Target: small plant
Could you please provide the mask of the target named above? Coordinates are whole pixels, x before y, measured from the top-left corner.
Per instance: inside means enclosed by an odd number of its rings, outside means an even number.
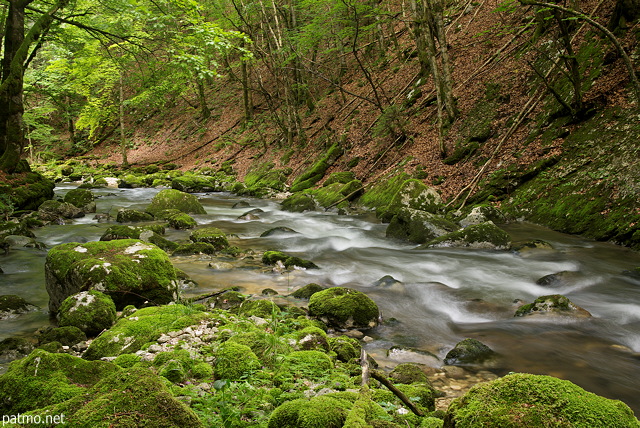
[[[15,208],[10,198],[7,194],[0,194],[0,214],[4,217],[5,221],[8,221],[11,214],[13,214]]]

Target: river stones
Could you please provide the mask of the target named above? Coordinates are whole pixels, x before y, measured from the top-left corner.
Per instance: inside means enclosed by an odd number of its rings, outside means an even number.
[[[507,222],[507,218],[502,211],[495,207],[487,205],[475,206],[466,216],[459,221],[460,225],[463,227],[479,224],[489,221],[500,224]]]
[[[157,212],[167,209],[177,209],[186,214],[206,214],[206,212],[198,200],[196,196],[173,189],[164,189],[155,195],[150,204],[145,210],[153,215]]]
[[[38,214],[41,220],[52,222],[60,222],[66,219],[78,218],[84,216],[84,212],[79,208],[67,202],[62,202],[55,200],[48,200],[41,204],[38,209]]]
[[[492,221],[488,221],[477,225],[472,225],[463,229],[436,238],[420,247],[421,249],[428,248],[440,248],[451,247],[481,249],[508,250],[511,245],[511,240],[509,234],[495,225]]]
[[[483,362],[496,356],[495,352],[490,348],[476,339],[468,338],[457,343],[455,347],[447,353],[444,362],[446,365],[467,364],[478,364]]]
[[[536,284],[544,287],[555,288],[572,284],[584,277],[581,273],[574,271],[562,271],[552,274],[546,275],[540,278],[536,282]]]
[[[50,312],[56,314],[64,299],[83,290],[96,290],[109,294],[119,310],[130,304],[138,307],[142,306],[148,301],[157,304],[165,304],[178,298],[178,281],[175,270],[166,253],[155,245],[132,239],[103,242],[73,243],[61,244],[51,249],[46,257],[45,270],[46,288],[50,298],[49,307]]]
[[[196,243],[207,243],[213,246],[217,250],[221,250],[229,247],[229,243],[226,236],[224,232],[218,228],[210,226],[208,227],[202,227],[192,231],[190,236],[190,240]]]
[[[582,318],[591,317],[591,314],[586,310],[574,304],[566,297],[562,295],[557,294],[553,295],[548,295],[537,298],[533,303],[525,304],[517,309],[514,316],[517,317],[537,315],[544,315],[548,316],[555,315],[573,316]]]
[[[354,328],[372,328],[378,324],[379,310],[375,302],[363,293],[356,290],[344,287],[333,287],[313,294],[310,298],[309,305],[309,314],[320,319],[328,325],[343,329]]]
[[[186,174],[182,176],[172,178],[171,183],[171,188],[182,192],[191,193],[207,192],[216,191],[218,188],[217,184],[214,178],[203,175]]]
[[[67,297],[62,303],[59,310],[59,327],[71,326],[77,327],[89,336],[95,336],[101,332],[111,327],[116,319],[116,309],[115,305],[110,297],[98,291],[93,290],[91,291],[86,291]]]
[[[519,373],[514,373],[487,383],[481,383],[473,387],[464,395],[451,403],[444,418],[443,428],[454,428],[487,426],[496,427],[550,426],[593,427],[636,427],[640,426],[629,407],[620,401],[608,399],[584,390],[571,382],[548,376]]]
[[[319,269],[319,267],[312,262],[307,260],[302,259],[294,256],[290,256],[286,254],[279,251],[267,251],[263,254],[262,261],[263,263],[269,265],[275,265],[279,262],[287,269],[296,267],[300,268],[309,269]]]

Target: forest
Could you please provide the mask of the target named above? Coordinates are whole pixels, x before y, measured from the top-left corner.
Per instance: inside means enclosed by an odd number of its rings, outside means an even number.
[[[0,0],[0,251],[0,413],[11,426],[36,426],[35,417],[63,417],[68,426],[320,427],[639,426],[637,393],[640,259],[640,81],[640,0]]]

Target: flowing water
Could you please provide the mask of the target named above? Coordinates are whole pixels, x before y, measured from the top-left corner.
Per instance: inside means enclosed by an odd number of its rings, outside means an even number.
[[[259,267],[259,255],[252,264],[229,259],[225,262],[239,265],[237,269],[217,270],[210,267],[211,257],[176,257],[171,260],[195,280],[199,286],[185,291],[188,296],[240,285],[242,293],[259,294],[264,288],[273,288],[283,296],[312,281],[325,286],[348,286],[367,293],[379,306],[385,319],[397,319],[366,333],[373,339],[366,347],[383,365],[413,360],[439,367],[442,357],[459,341],[467,337],[477,338],[500,354],[500,358],[491,369],[501,375],[511,371],[547,374],[570,380],[588,390],[607,397],[623,400],[638,414],[640,407],[640,281],[621,272],[640,266],[640,254],[621,247],[562,234],[529,224],[505,225],[514,242],[541,238],[551,243],[555,249],[523,253],[452,249],[416,250],[413,245],[384,238],[386,225],[378,223],[372,214],[348,216],[322,212],[292,213],[281,211],[276,201],[241,198],[226,193],[198,194],[208,214],[194,216],[198,223],[216,226],[232,236],[231,244],[258,252],[275,249],[313,261],[322,269],[275,273]],[[0,322],[0,340],[13,335],[30,335],[37,328],[49,322],[46,310],[48,297],[44,287],[44,262],[47,251],[32,249],[12,249],[0,262],[5,274],[0,276],[0,294],[17,294],[44,309]],[[531,317],[513,318],[517,299],[528,303],[543,294],[565,294],[573,302],[589,311],[594,317],[584,319]],[[89,215],[68,225],[52,225],[36,230],[37,239],[50,247],[62,243],[98,240],[110,223],[98,223]],[[116,213],[119,208],[145,208],[158,189],[96,189],[98,212]],[[572,270],[578,273],[554,289],[535,284],[543,275]],[[260,238],[265,230],[284,225],[298,232]],[[237,220],[239,216],[252,208],[263,210],[255,220]],[[187,239],[189,231],[167,230],[168,239]],[[232,208],[240,199],[249,202],[249,208]],[[411,351],[386,353],[394,345]],[[55,190],[61,195],[73,187],[64,185]],[[395,279],[380,284],[379,280],[387,275]]]

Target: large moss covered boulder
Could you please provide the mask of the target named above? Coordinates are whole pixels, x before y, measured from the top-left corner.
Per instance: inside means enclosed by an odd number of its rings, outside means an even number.
[[[389,221],[403,209],[408,208],[434,214],[441,212],[443,208],[441,197],[436,190],[425,185],[422,181],[415,179],[410,179],[403,182],[391,200],[389,204],[385,209],[380,211],[381,217],[383,221]]]
[[[50,298],[49,309],[51,313],[56,313],[64,299],[83,290],[97,290],[109,295],[119,310],[130,304],[139,307],[148,302],[158,304],[165,304],[178,298],[178,284],[176,272],[166,253],[155,245],[136,240],[125,239],[105,242],[69,243],[59,245],[51,249],[47,255],[45,266],[46,288]]]
[[[407,240],[415,243],[422,244],[454,231],[458,229],[457,225],[447,220],[441,216],[423,211],[410,208],[403,208],[393,217],[386,231],[386,237]]]
[[[79,188],[70,190],[64,197],[64,202],[70,203],[76,207],[80,208],[83,212],[87,213],[91,213],[96,212],[96,204],[94,201],[95,197],[90,190]]]
[[[78,328],[84,332],[89,336],[94,336],[111,327],[116,319],[116,309],[115,305],[110,297],[98,291],[93,290],[91,291],[86,291],[70,296],[63,301],[59,310],[59,324],[61,327],[68,326],[73,326]]]
[[[136,311],[130,316],[119,319],[115,325],[103,333],[92,342],[83,357],[90,360],[100,359],[104,357],[113,357],[127,353],[134,353],[150,342],[157,340],[161,335],[170,331],[176,331],[198,323],[206,317],[207,313],[182,305],[177,304],[155,307],[142,308]]]
[[[318,318],[327,324],[340,328],[371,328],[378,324],[379,312],[376,303],[363,293],[353,289],[342,287],[334,287],[315,293],[310,297],[309,306],[309,314]]]
[[[203,227],[197,229],[192,232],[190,236],[190,240],[197,243],[201,242],[210,244],[214,246],[216,250],[221,250],[228,247],[229,243],[225,234],[219,229],[215,227]]]
[[[158,212],[167,209],[177,209],[187,214],[206,214],[206,212],[198,200],[196,196],[174,189],[164,189],[155,195],[152,200],[146,211],[154,215]]]
[[[281,204],[283,210],[291,212],[298,212],[311,211],[316,209],[316,204],[314,200],[310,195],[302,193],[296,193],[284,200]]]
[[[423,248],[440,248],[449,247],[498,250],[508,250],[511,246],[511,240],[509,234],[495,225],[492,221],[488,221],[477,225],[472,225],[463,229],[436,238],[424,244]]]
[[[620,401],[608,399],[589,392],[568,381],[548,376],[514,373],[488,383],[479,384],[470,389],[465,395],[453,401],[446,413],[443,428],[452,428],[498,427],[502,428],[541,427],[626,428],[640,427],[640,424],[629,407]]]
[[[119,370],[115,365],[102,361],[91,362],[66,354],[51,354],[43,350],[36,349],[26,358],[12,362],[4,375],[0,376],[0,413],[4,415],[22,413],[59,403],[84,393],[87,386],[92,386],[106,376]]]

